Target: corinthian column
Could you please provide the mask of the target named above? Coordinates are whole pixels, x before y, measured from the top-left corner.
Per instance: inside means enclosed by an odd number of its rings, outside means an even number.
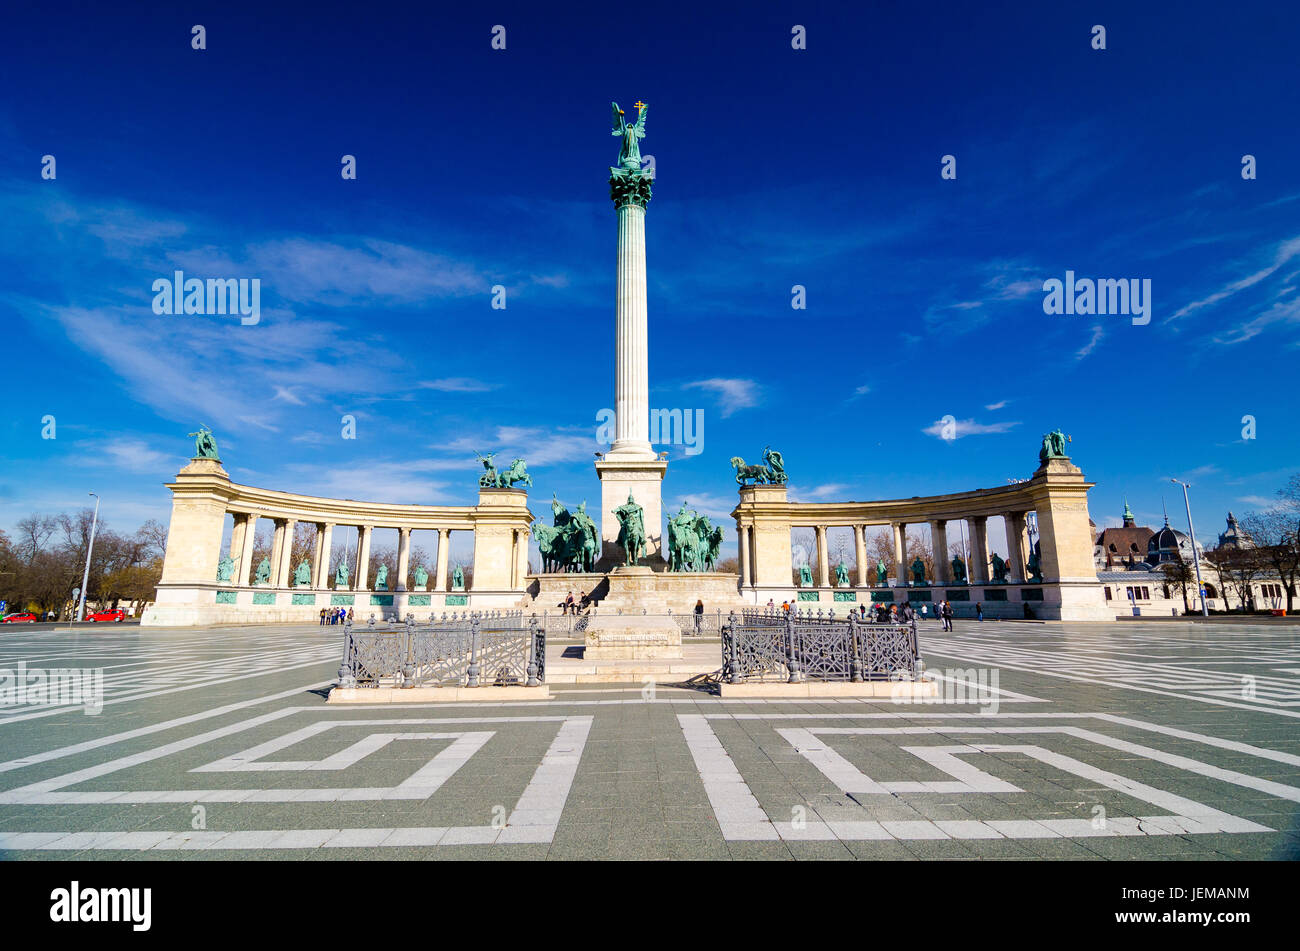
[[[597,565],[602,569],[621,563],[622,554],[617,543],[619,527],[614,511],[631,495],[642,507],[646,537],[645,556],[652,561],[661,560],[661,490],[667,462],[658,458],[649,439],[647,292],[645,217],[653,186],[652,172],[642,168],[639,141],[645,135],[645,103],[638,103],[638,120],[628,123],[624,112],[614,105],[614,132],[623,139],[617,166],[610,167],[610,195],[616,210],[618,227],[616,289],[615,406],[615,436],[612,446],[595,465],[602,484],[601,513],[602,553]]]
[[[645,205],[630,200],[618,207],[616,335],[616,437],[611,452],[617,454],[636,452],[653,458],[651,446],[648,440],[648,353],[645,239]]]

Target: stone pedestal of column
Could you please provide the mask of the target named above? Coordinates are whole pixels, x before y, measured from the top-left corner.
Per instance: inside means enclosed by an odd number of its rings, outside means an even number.
[[[651,564],[662,562],[662,509],[661,494],[662,484],[668,463],[650,454],[646,458],[638,455],[622,456],[610,454],[594,464],[601,483],[601,521],[602,553],[598,568],[604,570],[623,563],[623,553],[617,542],[620,526],[613,510],[626,503],[629,493],[642,508],[646,539],[646,552],[643,561]]]
[[[667,616],[667,604],[661,604],[654,571],[645,566],[625,566],[612,571],[609,576],[610,592],[589,620],[585,641],[584,660],[637,660],[682,658],[681,633],[677,623]],[[619,606],[626,612],[636,612],[617,614]],[[643,609],[653,613],[641,614]]]

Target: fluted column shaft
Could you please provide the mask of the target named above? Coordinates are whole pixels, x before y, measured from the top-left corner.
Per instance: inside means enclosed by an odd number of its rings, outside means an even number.
[[[906,544],[906,527],[905,523],[894,522],[891,526],[893,534],[894,550],[896,565],[896,579],[899,586],[907,587]]]
[[[742,525],[738,532],[738,556],[740,580],[742,587],[750,584],[748,532],[748,527]]]
[[[1025,567],[1026,557],[1023,540],[1025,532],[1025,514],[1021,512],[1012,512],[1004,514],[1008,555],[1008,580],[1014,582],[1022,581],[1025,576]]]
[[[939,584],[943,584],[949,581],[951,576],[951,567],[949,561],[948,541],[946,530],[946,520],[936,520],[931,522],[931,541],[933,552],[934,577],[933,581]]]
[[[273,584],[280,587],[289,587],[292,583],[293,574],[292,555],[296,531],[297,519],[284,519],[283,532],[279,556],[278,565],[273,565]]]
[[[332,533],[334,526],[331,522],[317,525],[318,531],[316,551],[315,584],[316,589],[326,589],[328,586],[329,570],[332,552]]]
[[[244,517],[244,529],[242,537],[242,553],[240,558],[238,579],[240,584],[247,585],[251,583],[254,577],[252,563],[256,532],[256,516],[251,514]]]
[[[652,451],[648,438],[648,350],[645,239],[645,207],[629,201],[618,208],[617,294],[616,327],[616,435],[612,451]]]
[[[447,529],[439,529],[439,538],[436,565],[437,563],[434,591],[443,592],[448,590],[447,570],[451,531]]]
[[[818,563],[817,582],[818,586],[823,587],[830,586],[827,541],[827,528],[823,525],[816,525],[815,532]]]
[[[407,577],[408,573],[411,535],[411,528],[399,528],[399,544],[396,582],[392,590],[401,591],[407,590]]]
[[[969,568],[970,582],[975,583],[984,583],[988,581],[988,570],[989,554],[987,542],[987,516],[978,516],[969,520],[971,528],[971,564]]]
[[[368,590],[369,578],[369,566],[372,536],[374,530],[373,526],[358,526],[358,561],[354,589],[361,591]]]

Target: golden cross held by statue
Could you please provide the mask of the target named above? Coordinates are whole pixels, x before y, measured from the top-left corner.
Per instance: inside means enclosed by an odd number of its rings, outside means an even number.
[[[640,110],[644,108],[646,104],[642,101],[638,100],[634,105]]]

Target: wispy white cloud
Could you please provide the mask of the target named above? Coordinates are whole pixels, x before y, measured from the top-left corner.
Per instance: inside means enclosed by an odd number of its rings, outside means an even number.
[[[994,403],[985,405],[984,408],[988,411],[995,411],[1004,408],[1010,401],[1005,399]]]
[[[1271,508],[1277,505],[1278,499],[1255,495],[1247,495],[1238,497],[1237,501],[1259,508]]]
[[[1174,320],[1200,309],[1219,303],[1245,289],[1253,286],[1273,274],[1290,260],[1300,254],[1300,237],[1295,237],[1281,243],[1274,252],[1271,263],[1242,278],[1224,285],[1221,289],[1205,297],[1187,304],[1173,313],[1169,319]]]
[[[417,384],[419,388],[436,390],[442,392],[477,393],[490,391],[499,388],[500,384],[489,383],[476,379],[464,377],[451,377],[427,381],[422,381]]]
[[[273,400],[286,402],[292,405],[301,406],[306,405],[306,402],[294,392],[293,388],[276,385],[274,388]]]
[[[1103,328],[1099,325],[1092,326],[1092,335],[1089,341],[1075,353],[1076,360],[1082,360],[1091,354],[1095,349],[1104,336]]]
[[[1272,305],[1255,317],[1233,328],[1226,333],[1214,336],[1214,342],[1227,345],[1243,343],[1257,336],[1273,323],[1300,323],[1300,298],[1290,297],[1288,289],[1284,289]]]
[[[498,426],[483,436],[460,437],[447,443],[430,446],[442,452],[461,454],[475,464],[474,453],[496,452],[498,463],[517,457],[525,459],[528,467],[555,465],[573,462],[594,460],[594,453],[604,448],[596,442],[594,425],[590,430],[564,429],[535,426]]]
[[[839,497],[849,488],[848,484],[840,483],[825,483],[805,490],[791,485],[788,494],[793,501],[823,501],[829,498]]]
[[[730,512],[736,507],[736,497],[707,493],[688,493],[680,497],[666,493],[663,498],[663,508],[665,515],[670,516],[676,513],[680,505],[684,502],[688,509],[693,509],[715,521],[726,521],[730,519]]]
[[[77,445],[80,451],[79,463],[100,466],[106,466],[134,473],[170,476],[184,461],[179,453],[168,453],[155,450],[140,438],[114,438],[116,439],[79,441]]]
[[[412,302],[480,293],[486,296],[493,281],[489,275],[468,262],[394,242],[365,237],[330,241],[301,237],[290,237],[251,243],[232,254],[215,247],[174,250],[166,255],[175,265],[199,275],[260,277],[264,292],[272,291],[287,302],[343,307],[361,301],[372,303]]]
[[[1004,433],[1021,424],[1020,421],[1013,421],[986,423],[980,423],[971,418],[952,421],[951,427],[951,439],[957,439],[967,436]],[[947,440],[949,431],[948,425],[944,419],[940,419],[923,429],[923,433]]]
[[[713,392],[719,401],[720,415],[725,418],[742,409],[751,408],[758,405],[760,392],[758,384],[754,380],[730,378],[713,378],[684,384],[684,388],[689,389],[695,388]]]
[[[431,474],[446,469],[438,460],[403,461],[388,459],[373,459],[367,466],[295,465],[287,467],[295,486],[302,493],[330,498],[388,502],[399,504],[446,504],[464,495],[458,484],[431,478]]]
[[[1163,476],[1158,481],[1168,483],[1172,477],[1181,481],[1190,483],[1192,480],[1220,473],[1221,471],[1217,465],[1211,464],[1205,464],[1180,474]]]
[[[394,356],[359,339],[343,339],[334,323],[263,312],[263,321],[257,327],[243,327],[228,318],[199,316],[159,317],[145,305],[101,307],[53,306],[27,301],[23,306],[62,327],[69,340],[88,353],[101,357],[130,394],[165,418],[201,422],[228,429],[242,429],[249,426],[269,432],[279,431],[295,403],[279,393],[294,394],[300,389],[316,391],[324,380],[339,392],[379,393],[395,385],[387,372],[396,365]],[[338,374],[338,364],[347,358],[348,374]],[[269,390],[280,398],[264,398]]]

